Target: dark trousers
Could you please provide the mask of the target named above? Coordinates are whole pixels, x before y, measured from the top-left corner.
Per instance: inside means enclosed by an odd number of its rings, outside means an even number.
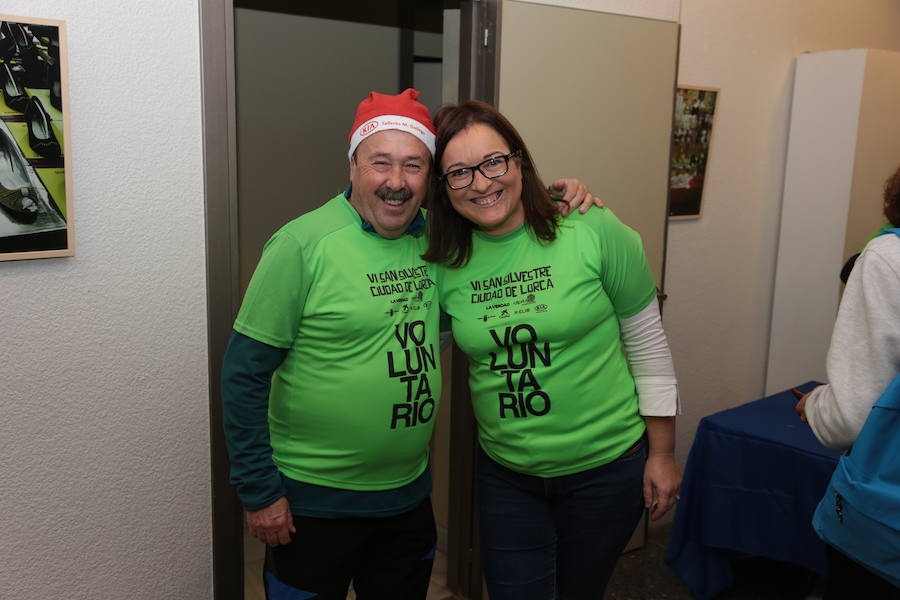
[[[861,599],[900,600],[900,589],[848,557],[831,546],[827,546],[828,570],[824,600],[854,600]]]
[[[575,474],[550,478],[529,476],[506,469],[481,452],[479,463],[479,526],[482,561],[491,600],[568,600],[601,599],[618,558],[634,531],[644,510],[642,486],[643,471],[647,456],[646,438],[642,438],[633,448],[611,463]]]
[[[334,519],[293,516],[296,531],[290,544],[267,549],[265,575],[268,600],[345,600],[351,580],[359,600],[425,600],[433,563],[436,534],[430,498],[416,508],[398,516],[379,518],[348,518]]]

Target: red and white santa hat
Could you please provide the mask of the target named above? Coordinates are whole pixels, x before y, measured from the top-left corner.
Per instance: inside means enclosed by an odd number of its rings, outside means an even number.
[[[416,100],[421,94],[412,88],[408,88],[398,95],[389,95],[373,92],[359,104],[353,126],[348,137],[350,145],[348,155],[351,159],[358,145],[368,136],[380,131],[394,129],[407,132],[419,139],[433,155],[435,150],[435,129],[431,121],[427,107]]]

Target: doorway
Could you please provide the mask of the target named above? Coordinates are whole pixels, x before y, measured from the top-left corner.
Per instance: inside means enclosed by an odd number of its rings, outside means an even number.
[[[421,92],[419,100],[433,112],[442,104],[443,2],[407,2],[355,4],[352,12],[321,3],[269,2],[235,0],[233,16],[237,143],[237,200],[240,294],[245,292],[266,240],[282,225],[320,206],[343,190],[348,184],[347,137],[358,103],[372,91],[393,93],[411,86]],[[439,534],[438,560],[445,565],[449,516],[447,498],[449,421],[446,410],[438,412],[432,448],[433,506]],[[261,600],[264,545],[244,532],[244,600]]]
[[[411,86],[422,92],[421,101],[432,110],[456,97],[445,97],[445,89],[456,91],[456,74],[446,77],[442,73],[458,66],[456,38],[442,36],[446,12],[452,27],[458,3],[395,1],[346,10],[346,6],[300,6],[293,2],[208,0],[202,3],[207,144],[207,194],[216,189],[220,202],[208,209],[208,243],[210,250],[210,373],[213,386],[211,403],[214,471],[213,476],[216,598],[258,598],[262,548],[244,534],[240,506],[228,483],[227,462],[220,426],[218,370],[230,326],[266,240],[283,224],[321,205],[347,186],[346,136],[359,101],[372,91],[395,92]],[[433,502],[439,533],[439,549],[446,553],[449,512],[449,414],[439,410],[432,444]],[[211,77],[210,61],[222,57],[223,78]],[[444,368],[449,372],[449,353],[443,357]],[[449,396],[449,378],[445,378],[445,396]],[[445,65],[444,52],[453,56]],[[214,115],[220,127],[210,125]]]

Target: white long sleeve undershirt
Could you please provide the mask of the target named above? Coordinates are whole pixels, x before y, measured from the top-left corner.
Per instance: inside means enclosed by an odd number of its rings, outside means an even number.
[[[639,411],[642,416],[673,416],[681,413],[681,405],[672,357],[663,328],[657,302],[655,298],[646,308],[631,317],[619,320],[621,336],[639,397]]]

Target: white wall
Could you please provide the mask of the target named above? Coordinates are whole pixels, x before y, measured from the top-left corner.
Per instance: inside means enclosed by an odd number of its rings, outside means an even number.
[[[5,14],[64,19],[68,24],[71,140],[67,140],[67,167],[72,170],[76,257],[0,263],[0,515],[0,599],[199,599],[211,597],[211,555],[202,139],[201,134],[198,3],[174,0],[139,3],[92,0],[5,0],[1,9]]]
[[[543,3],[681,22],[682,27],[679,66],[679,84],[721,88],[714,135],[700,221],[670,221],[667,247],[665,325],[672,348],[685,410],[678,423],[678,456],[685,462],[698,422],[703,416],[762,397],[764,391],[785,161],[795,58],[802,52],[854,48],[900,50],[900,4],[894,0],[865,0],[849,3],[838,0],[671,0],[628,2],[617,0],[528,0]]]
[[[762,397],[764,384],[793,73],[793,60],[800,52],[861,47],[900,50],[900,4],[894,0],[867,0],[851,3],[834,0],[760,0],[748,3],[735,0],[681,0],[682,34],[679,83],[721,87],[714,142],[706,182],[703,216],[699,221],[671,222],[669,230],[665,324],[673,351],[686,411],[679,423],[678,454],[685,459],[698,421],[704,415]]]

